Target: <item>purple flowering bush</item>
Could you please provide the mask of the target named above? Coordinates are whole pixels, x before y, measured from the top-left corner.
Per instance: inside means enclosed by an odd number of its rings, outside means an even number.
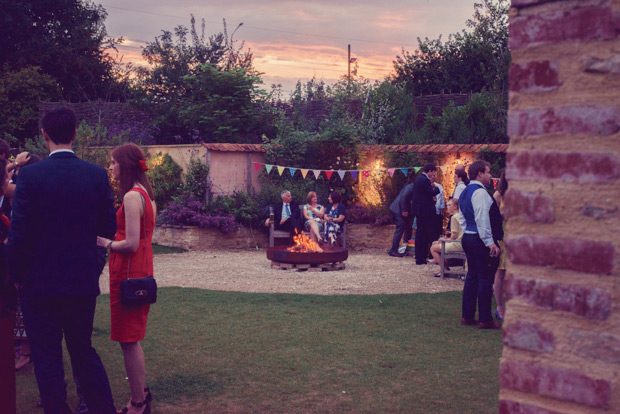
[[[387,207],[375,208],[363,206],[359,204],[354,204],[347,207],[346,211],[347,215],[347,222],[352,223],[378,225],[384,225],[391,224],[392,220],[391,213]]]
[[[158,216],[158,222],[165,224],[196,226],[204,228],[216,228],[226,235],[234,232],[238,229],[238,225],[233,214],[225,214],[211,215],[200,201],[195,200],[193,196],[190,195],[184,198],[175,199],[169,202],[167,208]]]

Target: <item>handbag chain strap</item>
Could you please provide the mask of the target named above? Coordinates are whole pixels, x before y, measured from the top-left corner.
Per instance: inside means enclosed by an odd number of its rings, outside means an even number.
[[[144,195],[139,192],[143,198],[144,202],[145,202],[143,214],[143,219],[144,241],[145,239],[144,248],[144,253],[145,261],[147,269],[147,274],[148,272],[148,262],[146,244],[146,202],[151,200],[147,200],[148,197],[144,197]],[[131,255],[129,255],[128,260],[127,272],[127,276],[126,280],[130,279],[129,278],[129,275],[131,259]],[[152,205],[150,205],[151,210],[152,209]]]

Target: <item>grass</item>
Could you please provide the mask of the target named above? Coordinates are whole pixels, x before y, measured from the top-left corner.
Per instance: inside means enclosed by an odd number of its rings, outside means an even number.
[[[146,338],[142,343],[147,361],[147,378],[154,396],[153,411],[169,413],[214,413],[231,412],[254,413],[496,413],[499,388],[497,380],[501,343],[501,331],[484,331],[459,325],[461,293],[457,292],[428,294],[357,296],[332,296],[236,293],[177,288],[161,288],[157,304],[151,308]],[[109,340],[108,295],[102,295],[99,300],[95,324],[94,344],[106,366],[117,405],[125,404],[129,395],[120,348]],[[38,397],[34,376],[19,375],[18,380],[18,413],[40,413],[33,405]],[[70,383],[69,394],[72,404],[76,403],[74,387]]]
[[[182,253],[187,251],[187,250],[180,248],[176,247],[166,246],[156,244],[152,244],[153,254],[163,254],[178,253]]]

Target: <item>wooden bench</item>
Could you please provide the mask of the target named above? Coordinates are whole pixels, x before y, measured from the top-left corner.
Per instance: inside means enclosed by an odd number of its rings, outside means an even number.
[[[449,253],[445,252],[445,247],[446,243],[454,242],[450,239],[440,238],[441,246],[440,271],[440,276],[444,278],[448,275],[456,275],[462,278],[467,275],[467,261],[466,256],[464,252],[451,252]],[[445,264],[447,259],[457,259],[462,260],[462,265],[461,269],[456,269],[453,265],[449,270],[445,268]]]
[[[275,244],[275,239],[290,239],[290,232],[281,230],[275,230],[275,224],[270,220],[269,241],[269,247],[273,247]],[[338,237],[337,241],[342,247],[346,248],[347,228],[346,224],[342,226],[342,230]],[[302,223],[306,221],[303,217],[303,206],[299,206],[302,219]],[[302,233],[306,236],[310,238],[310,233],[304,230]]]

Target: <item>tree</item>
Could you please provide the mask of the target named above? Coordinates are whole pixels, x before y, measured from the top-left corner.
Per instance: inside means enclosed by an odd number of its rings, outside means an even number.
[[[0,18],[0,37],[2,44],[0,51],[0,66],[4,72],[15,72],[28,67],[40,67],[42,73],[54,79],[60,85],[62,98],[69,101],[81,101],[102,98],[121,99],[122,91],[115,82],[114,67],[116,63],[110,53],[119,41],[108,37],[104,24],[107,14],[104,8],[89,1],[77,0],[48,0],[26,1],[0,0],[0,6],[3,12]]]
[[[191,143],[199,140],[216,141],[260,142],[261,134],[268,132],[271,118],[268,108],[265,104],[267,98],[256,87],[261,82],[260,75],[252,66],[252,52],[244,50],[243,42],[239,45],[233,40],[234,32],[229,36],[225,20],[223,32],[208,36],[204,35],[206,27],[203,19],[200,34],[196,28],[196,21],[192,15],[190,29],[179,25],[173,32],[165,31],[146,46],[142,54],[151,67],[137,70],[136,96],[134,102],[143,109],[153,111],[156,126],[159,130],[158,143]]]
[[[464,31],[449,36],[447,41],[443,42],[440,38],[433,40],[427,38],[423,41],[418,38],[419,49],[413,52],[403,51],[402,56],[397,56],[394,65],[395,73],[392,79],[399,84],[404,85],[410,94],[437,94],[443,92],[479,92],[483,90],[507,91],[507,87],[510,56],[507,43],[508,35],[508,0],[482,0],[482,3],[474,3],[474,17],[466,22],[471,32]]]

